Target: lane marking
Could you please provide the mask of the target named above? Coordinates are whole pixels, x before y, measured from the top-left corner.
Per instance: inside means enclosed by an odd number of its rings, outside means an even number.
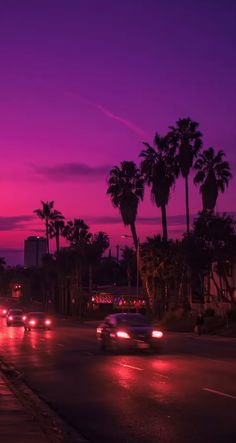
[[[218,395],[229,398],[236,400],[236,396],[230,394],[215,390],[211,389],[206,387],[207,388],[201,388],[205,391]]]
[[[130,365],[126,364],[121,364],[121,366],[133,369],[141,371],[144,371],[144,369]]]
[[[168,379],[169,377],[169,376],[162,374],[158,372],[154,373],[161,377]]]
[[[59,343],[58,342],[57,346],[62,347],[64,347],[66,345]]]

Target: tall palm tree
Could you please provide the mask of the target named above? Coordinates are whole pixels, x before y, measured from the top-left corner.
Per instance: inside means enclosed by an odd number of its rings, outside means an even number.
[[[194,182],[196,185],[200,185],[200,190],[202,197],[203,211],[209,210],[213,211],[215,207],[219,192],[223,193],[228,185],[229,181],[232,177],[230,170],[230,166],[228,162],[223,159],[225,153],[220,149],[216,154],[213,146],[208,149],[203,151],[195,163],[194,168],[197,172],[194,178]]]
[[[140,171],[133,161],[121,161],[121,167],[115,166],[111,169],[109,176],[107,194],[110,195],[113,205],[119,209],[125,226],[130,226],[131,231],[135,247],[138,248],[138,240],[135,223],[138,209],[138,206],[144,195],[144,180]]]
[[[52,220],[58,219],[64,216],[62,216],[61,212],[54,209],[54,201],[41,201],[42,207],[33,211],[40,219],[45,220],[46,239],[47,243],[47,252],[49,255],[49,221]]]
[[[176,176],[178,176],[178,168],[175,156],[175,145],[170,146],[168,136],[162,137],[156,133],[154,140],[154,147],[144,142],[146,149],[141,151],[140,155],[143,159],[141,163],[141,170],[146,182],[151,188],[151,197],[156,206],[161,208],[162,218],[163,240],[167,241],[168,236],[167,229],[166,207],[168,203],[172,186],[174,185]]]
[[[186,205],[186,218],[187,234],[189,235],[190,230],[189,211],[189,191],[188,178],[193,165],[194,160],[197,156],[201,148],[202,144],[202,135],[198,128],[199,124],[189,118],[185,118],[177,120],[175,127],[170,127],[169,137],[171,141],[177,150],[177,157],[181,173],[185,181]]]
[[[64,220],[64,216],[60,215],[59,217],[54,219],[49,222],[49,235],[51,239],[55,238],[56,242],[56,254],[58,255],[60,248],[60,235],[63,235],[65,226]]]

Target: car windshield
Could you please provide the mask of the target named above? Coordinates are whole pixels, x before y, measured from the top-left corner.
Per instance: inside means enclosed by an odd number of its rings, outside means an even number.
[[[21,310],[11,310],[10,309],[9,314],[14,315],[22,315],[23,311]]]
[[[36,312],[34,313],[32,313],[28,314],[28,317],[32,317],[42,319],[40,318],[45,318],[45,314],[44,313],[40,313]]]
[[[133,326],[148,326],[148,322],[144,316],[138,314],[128,315],[130,314],[126,314],[117,317],[117,323],[118,325]]]

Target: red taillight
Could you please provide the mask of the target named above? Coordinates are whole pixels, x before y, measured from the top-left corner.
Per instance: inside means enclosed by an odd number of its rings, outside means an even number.
[[[22,319],[24,322],[26,320],[26,316],[23,316]]]
[[[45,320],[45,324],[49,325],[50,323],[51,325],[51,320],[47,319]]]
[[[13,320],[13,317],[11,316],[7,317],[10,319],[8,320]]]
[[[163,332],[159,330],[153,330],[152,333],[152,337],[155,338],[162,338],[163,336]]]
[[[117,331],[116,335],[118,335],[116,336],[120,338],[129,339],[130,337],[130,336],[127,332],[123,331]]]
[[[36,321],[35,320],[31,320],[30,319],[29,324],[34,325],[35,325]]]
[[[3,309],[2,314],[4,314],[4,316],[7,312],[7,310]]]
[[[102,328],[98,327],[97,329],[97,333],[100,334],[102,333]]]

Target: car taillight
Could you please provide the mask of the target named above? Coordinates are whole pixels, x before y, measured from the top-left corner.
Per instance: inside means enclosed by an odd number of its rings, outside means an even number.
[[[152,333],[152,337],[155,338],[162,338],[163,336],[163,332],[159,330],[153,330]]]
[[[11,316],[7,317],[10,319],[8,320],[13,320],[13,317]]]
[[[36,321],[35,320],[31,320],[28,322],[32,325],[35,325]]]
[[[100,334],[102,333],[102,328],[98,327],[97,329],[97,333]]]
[[[4,314],[4,316],[7,312],[7,310],[3,309],[2,314]]]
[[[130,336],[127,332],[123,331],[117,331],[116,335],[118,335],[116,336],[120,338],[129,339],[130,337]]]
[[[26,316],[23,316],[22,319],[24,322],[26,320]]]
[[[50,323],[51,325],[51,320],[47,319],[45,320],[45,324],[49,325]]]

